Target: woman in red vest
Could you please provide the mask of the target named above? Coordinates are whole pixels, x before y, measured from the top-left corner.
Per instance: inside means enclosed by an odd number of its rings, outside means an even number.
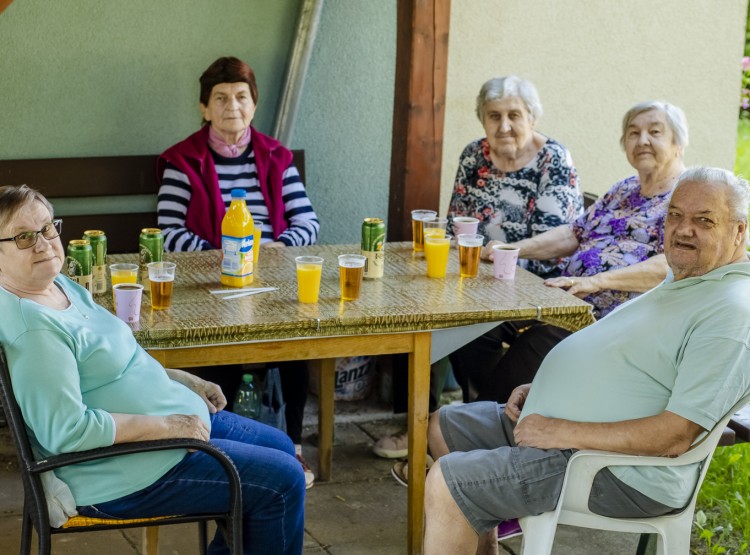
[[[166,250],[170,252],[221,249],[221,223],[231,200],[231,189],[241,188],[246,191],[246,201],[256,226],[262,229],[261,248],[310,245],[316,242],[319,230],[319,223],[296,167],[292,164],[292,152],[276,140],[257,131],[251,124],[257,107],[258,90],[253,70],[244,62],[234,57],[222,57],[213,62],[200,77],[200,108],[203,118],[201,129],[165,151],[158,159],[157,174],[161,184],[158,196],[158,225],[163,230]],[[287,433],[295,444],[299,458],[305,468],[309,488],[314,478],[301,457],[301,426],[308,385],[308,375],[305,360],[280,364],[282,389],[286,402]],[[242,368],[226,369],[207,368],[198,372],[221,384],[230,403],[239,384]]]

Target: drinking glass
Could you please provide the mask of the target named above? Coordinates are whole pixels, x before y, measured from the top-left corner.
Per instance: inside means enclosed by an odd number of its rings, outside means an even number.
[[[134,323],[139,321],[141,303],[142,299],[143,285],[130,282],[117,283],[113,288],[113,295],[121,301],[116,304],[116,316],[127,323]]]
[[[366,258],[364,255],[350,254],[338,255],[340,282],[341,298],[345,301],[357,300],[360,296],[361,286]]]
[[[423,222],[423,231],[424,237],[445,237],[446,233],[447,219],[443,218],[432,218],[434,219],[427,220]]]
[[[453,218],[453,228],[455,235],[466,234],[476,234],[478,230],[479,219],[473,217],[457,216]]]
[[[172,262],[159,261],[161,262],[152,262],[147,264],[150,285],[151,301],[152,309],[161,310],[169,308],[172,303],[173,287],[175,276],[176,264]]]
[[[484,239],[484,235],[474,234],[461,234],[457,236],[459,252],[460,274],[461,277],[468,277],[472,278],[478,276],[478,271],[480,255]]]
[[[414,251],[420,252],[424,250],[423,229],[423,221],[437,218],[437,212],[430,210],[413,210],[412,213],[413,247]]]
[[[519,253],[519,248],[503,244],[492,246],[493,257],[494,277],[497,279],[502,279],[511,280],[515,278],[516,266]]]
[[[298,300],[302,303],[317,303],[319,299],[319,294],[322,271],[323,258],[315,256],[299,256],[295,258],[298,286]]]
[[[445,236],[441,237],[437,236],[430,236],[426,235],[424,240],[425,256],[427,264],[427,276],[431,278],[444,278],[446,274],[448,258],[450,250],[450,246],[451,236]]]
[[[111,283],[113,291],[113,304],[116,311],[116,299],[114,293],[114,286],[119,283],[136,283],[139,268],[139,264],[121,263],[116,263],[109,266],[110,269]]]

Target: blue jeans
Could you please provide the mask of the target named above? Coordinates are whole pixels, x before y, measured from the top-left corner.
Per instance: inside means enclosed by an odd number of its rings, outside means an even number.
[[[226,453],[237,467],[242,484],[244,554],[301,554],[303,545],[305,485],[304,475],[300,463],[296,460],[293,443],[282,431],[226,411],[211,415],[211,443]],[[108,518],[131,518],[227,511],[229,507],[229,494],[228,481],[222,466],[211,456],[199,451],[190,453],[165,475],[147,488],[120,498],[92,506],[78,507],[78,512],[85,516]],[[208,550],[209,555],[229,554],[229,550],[221,532],[217,530]]]

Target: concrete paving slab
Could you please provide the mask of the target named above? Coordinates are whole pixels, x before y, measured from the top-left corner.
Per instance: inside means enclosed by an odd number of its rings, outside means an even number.
[[[389,474],[393,461],[381,459],[371,454],[373,439],[398,431],[406,423],[403,416],[395,416],[380,408],[368,409],[368,402],[357,408],[351,403],[336,403],[335,443],[332,482],[319,482],[307,493],[304,555],[322,554],[335,555],[392,555],[406,553],[406,489],[395,482]],[[19,548],[23,494],[13,450],[8,445],[7,429],[0,427],[0,555],[17,553]],[[141,528],[124,531],[61,535],[54,539],[54,555],[141,555]],[[638,540],[636,535],[610,533],[560,526],[553,554],[558,555],[634,555]],[[194,555],[197,551],[197,524],[186,524],[160,528],[160,554],[165,555]],[[502,555],[516,555],[520,553],[521,538],[514,538],[501,544]],[[317,448],[308,441],[303,441],[303,452],[309,464],[317,467]],[[307,437],[316,431],[311,418],[303,435]],[[341,411],[339,405],[346,405],[347,411]]]

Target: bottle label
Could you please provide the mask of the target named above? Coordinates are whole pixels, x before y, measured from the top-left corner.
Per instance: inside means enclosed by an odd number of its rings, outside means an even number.
[[[235,237],[226,235],[222,235],[222,248],[223,252],[222,269],[222,274],[234,277],[243,277],[253,274],[253,236],[241,237]]]

